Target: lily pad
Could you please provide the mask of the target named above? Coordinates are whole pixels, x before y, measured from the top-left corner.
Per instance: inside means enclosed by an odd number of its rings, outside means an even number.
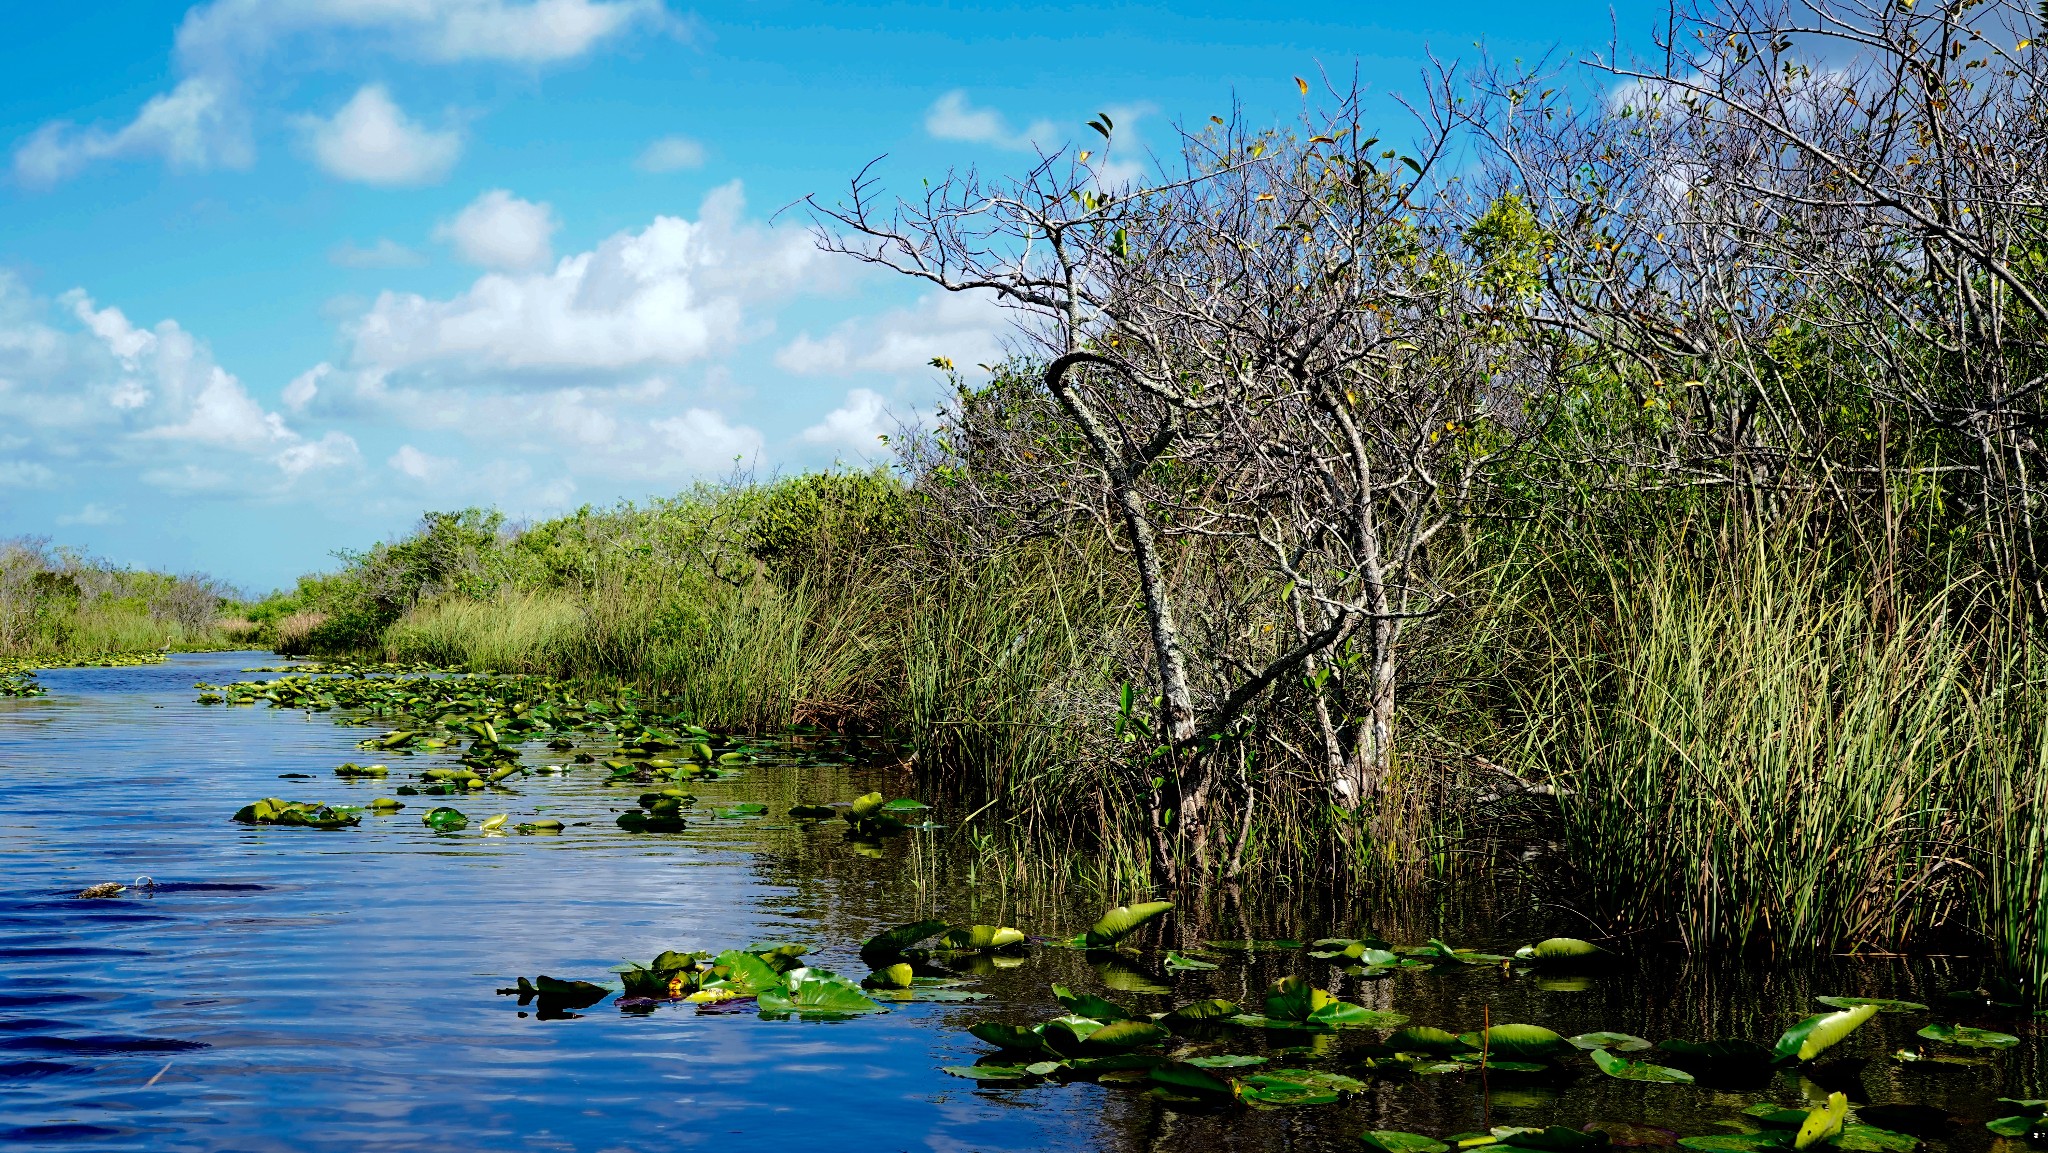
[[[1842,996],[1815,996],[1818,1003],[1840,1009],[1849,1009],[1864,1005],[1876,1006],[1879,1013],[1905,1013],[1929,1011],[1929,1006],[1916,1002],[1892,999]]]
[[[1677,1069],[1645,1062],[1631,1061],[1603,1048],[1596,1048],[1590,1054],[1593,1062],[1602,1072],[1617,1079],[1668,1084],[1691,1084],[1695,1080],[1691,1074]]]
[[[1556,964],[1583,963],[1608,956],[1607,951],[1583,939],[1563,937],[1553,937],[1530,946],[1525,946],[1515,952],[1515,959]]]
[[[1653,1047],[1651,1041],[1628,1034],[1612,1032],[1591,1032],[1568,1038],[1569,1043],[1578,1048],[1588,1050],[1608,1050],[1624,1053],[1645,1051]]]
[[[1835,1012],[1808,1017],[1784,1033],[1773,1050],[1773,1057],[1778,1060],[1807,1061],[1836,1044],[1879,1012],[1875,1005],[1864,1004]]]
[[[355,813],[338,810],[330,806],[314,802],[296,802],[273,798],[265,798],[237,810],[232,819],[240,823],[332,829],[359,824],[361,817]]]
[[[1200,1068],[1208,1069],[1253,1067],[1267,1063],[1269,1059],[1263,1056],[1228,1054],[1187,1058],[1185,1063]]]
[[[1086,948],[1110,948],[1129,936],[1145,924],[1169,912],[1174,907],[1171,901],[1154,901],[1113,908],[1077,939],[1077,943]]]
[[[1168,949],[1164,955],[1163,966],[1170,971],[1216,970],[1220,967],[1214,963],[1190,957]]]
[[[1572,1045],[1556,1032],[1540,1026],[1511,1023],[1493,1026],[1482,1033],[1465,1034],[1459,1038],[1470,1048],[1513,1059],[1528,1059],[1543,1060],[1561,1057],[1576,1052]]]
[[[438,806],[422,816],[422,823],[438,832],[456,831],[466,827],[468,823],[467,816],[452,807]]]
[[[1954,1044],[1968,1048],[1987,1049],[2005,1049],[2017,1045],[2020,1039],[2015,1035],[1984,1029],[1960,1025],[1932,1024],[1918,1030],[1916,1035],[1925,1039]]]
[[[1374,1130],[1360,1135],[1361,1144],[1374,1153],[1447,1153],[1450,1147],[1443,1142],[1422,1135],[1398,1131]]]
[[[1131,1011],[1110,1001],[1087,994],[1075,994],[1064,986],[1054,983],[1052,990],[1057,1000],[1072,1014],[1097,1020],[1105,1023],[1129,1020],[1133,1018]]]
[[[955,928],[945,933],[941,941],[948,949],[1001,949],[1023,944],[1029,939],[1026,934],[1015,928],[984,925],[975,925],[962,928]]]
[[[1475,1051],[1461,1038],[1442,1029],[1422,1026],[1401,1029],[1387,1039],[1386,1044],[1397,1052],[1422,1053],[1437,1055],[1459,1054]]]
[[[1911,1135],[1864,1124],[1846,1124],[1832,1142],[1835,1147],[1853,1153],[1911,1153],[1922,1144],[1920,1139]]]
[[[1760,1153],[1767,1150],[1785,1149],[1789,1144],[1790,1134],[1782,1132],[1744,1134],[1716,1134],[1679,1138],[1678,1145],[1704,1153]]]
[[[1218,998],[1193,1002],[1179,1007],[1166,1014],[1162,1019],[1170,1023],[1177,1022],[1191,1023],[1231,1018],[1240,1013],[1240,1008],[1236,1003]]]
[[[882,1010],[883,1006],[868,997],[852,982],[835,975],[809,970],[796,970],[790,975],[793,979],[800,973],[806,974],[780,988],[764,988],[758,994],[758,1004],[763,1013],[793,1013],[805,1015],[848,1015]]]
[[[971,1066],[944,1066],[942,1071],[953,1076],[988,1082],[1020,1082],[1034,1079],[1037,1075],[1031,1071],[1030,1067],[1018,1065],[975,1065]]]
[[[1806,1121],[1800,1126],[1793,1140],[1793,1149],[1804,1149],[1841,1133],[1848,1113],[1847,1095],[1838,1091],[1830,1094],[1825,1103],[1810,1110]]]
[[[874,965],[877,958],[894,957],[950,929],[949,922],[941,920],[924,920],[895,927],[878,934],[862,944],[860,951],[861,958]]]

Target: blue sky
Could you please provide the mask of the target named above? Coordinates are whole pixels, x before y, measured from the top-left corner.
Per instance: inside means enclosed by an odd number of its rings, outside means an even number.
[[[0,54],[0,536],[38,534],[132,565],[211,572],[259,592],[410,526],[422,510],[486,503],[520,519],[672,492],[745,461],[764,474],[877,456],[875,436],[941,398],[931,356],[984,361],[1001,349],[1001,317],[974,300],[938,297],[816,253],[800,214],[775,211],[811,192],[831,194],[876,155],[894,188],[966,163],[999,169],[1072,138],[1098,109],[1115,113],[1125,156],[1240,99],[1255,118],[1280,120],[1298,107],[1293,77],[1353,68],[1383,97],[1414,91],[1425,57],[1530,57],[1647,43],[1663,7],[1525,4],[1112,6],[740,3],[690,10],[671,0],[114,0],[58,6],[10,0]],[[1383,99],[1391,139],[1404,129],[1399,110]]]

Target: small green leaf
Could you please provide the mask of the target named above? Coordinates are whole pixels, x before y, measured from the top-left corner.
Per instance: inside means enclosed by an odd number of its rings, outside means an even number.
[[[2004,1049],[2017,1045],[2020,1039],[2013,1035],[1995,1031],[1960,1025],[1932,1024],[1918,1030],[1917,1035],[1925,1039],[1949,1043],[1969,1048]]]

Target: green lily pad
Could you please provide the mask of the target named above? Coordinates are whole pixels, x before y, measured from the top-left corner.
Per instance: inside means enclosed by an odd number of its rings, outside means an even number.
[[[1929,1011],[1929,1006],[1915,1002],[1895,999],[1840,996],[1815,996],[1818,1003],[1840,1009],[1849,1009],[1864,1005],[1876,1006],[1880,1013],[1905,1013]]]
[[[1998,1136],[2013,1138],[2026,1138],[2038,1121],[2038,1117],[2016,1115],[1997,1118],[1985,1122],[1986,1129]]]
[[[948,949],[1000,949],[1022,944],[1028,940],[1028,936],[1016,928],[982,925],[953,929],[943,935],[942,942]]]
[[[1231,1054],[1190,1057],[1185,1063],[1200,1068],[1207,1069],[1252,1067],[1267,1063],[1268,1057]]]
[[[1916,1035],[1922,1038],[1976,1049],[2004,1049],[2018,1045],[2020,1039],[2015,1035],[1984,1029],[1960,1025],[1932,1024],[1918,1030]]]
[[[838,976],[807,970],[796,970],[808,975],[781,988],[763,988],[758,995],[758,1004],[762,1013],[794,1013],[806,1015],[828,1015],[853,1014],[883,1010],[883,1006],[868,997],[852,982]]]
[[[1085,948],[1096,949],[1113,947],[1145,924],[1169,912],[1173,907],[1173,901],[1156,901],[1116,907],[1110,910],[1074,942]]]
[[[1134,1016],[1130,1010],[1101,998],[1085,994],[1077,995],[1063,985],[1053,984],[1052,990],[1056,998],[1071,1014],[1108,1023],[1129,1020]]]
[[[1010,1065],[943,1066],[942,1071],[953,1076],[988,1082],[1016,1082],[1030,1080],[1037,1076],[1028,1066]]]
[[[1216,970],[1220,967],[1214,963],[1189,957],[1169,949],[1164,955],[1163,966],[1170,971]]]
[[[1608,1076],[1624,1080],[1672,1084],[1691,1084],[1695,1080],[1691,1074],[1677,1069],[1645,1062],[1630,1061],[1604,1048],[1592,1050],[1591,1057],[1595,1065]]]
[[[1509,1023],[1493,1026],[1482,1033],[1462,1034],[1460,1038],[1469,1048],[1511,1058],[1544,1060],[1566,1056],[1578,1051],[1560,1035],[1544,1027],[1526,1024]]]
[[[1653,1047],[1651,1041],[1628,1034],[1612,1032],[1591,1032],[1568,1038],[1569,1043],[1578,1048],[1588,1050],[1598,1049],[1624,1053],[1645,1051]]]
[[[1399,1052],[1422,1053],[1436,1055],[1459,1054],[1473,1051],[1466,1042],[1448,1031],[1436,1028],[1411,1026],[1399,1030],[1387,1039],[1386,1045]]]
[[[1179,1007],[1166,1014],[1163,1020],[1170,1022],[1198,1022],[1225,1019],[1238,1015],[1241,1009],[1236,1003],[1222,999],[1208,999],[1191,1003]]]
[[[1879,1012],[1875,1005],[1864,1004],[1835,1012],[1808,1017],[1784,1033],[1773,1050],[1773,1057],[1778,1060],[1807,1061],[1840,1041]]]
[[[1515,952],[1515,959],[1554,963],[1584,962],[1607,956],[1606,951],[1586,940],[1564,937],[1553,937],[1530,946],[1525,946]]]
[[[1447,1153],[1450,1147],[1441,1141],[1422,1135],[1398,1131],[1374,1130],[1360,1135],[1361,1144],[1374,1153]]]

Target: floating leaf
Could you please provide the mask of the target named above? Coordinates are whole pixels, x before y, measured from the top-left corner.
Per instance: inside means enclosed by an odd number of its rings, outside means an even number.
[[[1222,999],[1207,999],[1184,1005],[1167,1013],[1163,1019],[1169,1022],[1191,1022],[1208,1021],[1232,1017],[1240,1013],[1240,1006],[1233,1002]]]
[[[1961,1025],[1931,1024],[1919,1030],[1916,1035],[1925,1039],[1949,1043],[1969,1048],[1988,1049],[2001,1049],[2013,1047],[2019,1043],[2019,1037],[2010,1034]]]
[[[1847,1096],[1839,1091],[1830,1094],[1825,1103],[1810,1110],[1807,1118],[1797,1131],[1792,1145],[1795,1150],[1807,1148],[1841,1132],[1848,1112]]]
[[[1165,968],[1171,971],[1214,970],[1219,968],[1218,964],[1189,957],[1169,949],[1165,954],[1163,963]]]
[[[1986,1129],[1998,1136],[2014,1138],[2024,1138],[2030,1134],[2038,1119],[2038,1117],[2015,1115],[1995,1119],[1985,1122]]]
[[[1045,1051],[1048,1046],[1039,1028],[1026,1028],[995,1022],[980,1022],[968,1027],[968,1031],[972,1036],[1002,1049],[1027,1052]]]
[[[1459,1054],[1474,1051],[1465,1041],[1447,1031],[1431,1027],[1407,1027],[1396,1032],[1386,1040],[1387,1046],[1399,1052],[1425,1053],[1435,1055]]]
[[[295,802],[274,798],[265,798],[244,807],[235,813],[232,819],[241,823],[333,829],[359,824],[360,815],[313,802]]]
[[[801,820],[819,820],[830,819],[838,814],[838,810],[826,805],[798,804],[792,806],[788,812],[789,818]]]
[[[1562,1126],[1549,1126],[1539,1130],[1520,1129],[1506,1133],[1501,1138],[1501,1143],[1514,1148],[1546,1151],[1550,1153],[1567,1153],[1571,1151],[1602,1149],[1610,1145],[1610,1134],[1599,1130],[1580,1130]]]
[[[1645,1062],[1630,1061],[1604,1048],[1595,1048],[1590,1054],[1594,1064],[1608,1076],[1625,1080],[1673,1084],[1690,1084],[1695,1080],[1691,1074],[1677,1069]]]
[[[953,1066],[943,1067],[942,1071],[953,1076],[988,1082],[1012,1082],[1032,1079],[1037,1074],[1031,1073],[1031,1067],[1010,1065],[976,1065],[972,1066]]]
[[[1423,1135],[1398,1131],[1374,1130],[1360,1135],[1360,1142],[1375,1153],[1447,1153],[1450,1147],[1444,1143]]]
[[[1360,1028],[1389,1029],[1405,1024],[1409,1017],[1399,1012],[1372,1010],[1344,1001],[1332,1001],[1313,1010],[1306,1019],[1311,1023],[1338,1028]]]
[[[1562,1036],[1551,1030],[1535,1025],[1510,1023],[1494,1026],[1480,1033],[1462,1035],[1460,1039],[1470,1048],[1511,1058],[1546,1059],[1564,1056],[1577,1051]]]
[[[891,928],[867,940],[860,948],[860,956],[872,964],[874,958],[896,955],[946,931],[950,927],[948,922],[940,920],[924,920]]]
[[[983,925],[974,925],[966,928],[956,928],[946,933],[942,939],[945,946],[954,949],[982,949],[1003,948],[1024,943],[1029,938],[1021,931],[1014,928]]]
[[[526,834],[544,834],[559,833],[565,828],[561,821],[553,819],[542,819],[530,822],[525,822],[515,826],[515,831]]]
[[[1235,1097],[1238,1091],[1237,1083],[1218,1076],[1203,1069],[1183,1064],[1165,1064],[1152,1069],[1149,1074],[1151,1080],[1176,1089],[1191,1091],[1198,1094]]]
[[[1531,946],[1524,946],[1513,954],[1517,959],[1551,963],[1584,962],[1606,956],[1606,951],[1586,940],[1564,937],[1553,937]]]
[[[800,969],[809,975],[782,988],[763,988],[758,995],[758,1003],[763,1013],[788,1012],[809,1015],[853,1014],[880,1010],[884,1007],[868,997],[854,983],[835,975]]]
[[[897,989],[908,989],[912,987],[914,979],[914,971],[911,965],[900,962],[874,971],[863,983],[874,988]]]
[[[1601,1049],[1624,1053],[1645,1051],[1652,1048],[1652,1043],[1645,1039],[1628,1034],[1612,1032],[1591,1032],[1568,1038],[1569,1043],[1581,1049],[1592,1050]]]
[[[1169,1035],[1167,1030],[1149,1021],[1124,1020],[1105,1024],[1081,1038],[1082,1049],[1089,1051],[1118,1051],[1142,1047],[1163,1042]]]
[[[1335,998],[1326,991],[1316,987],[1302,977],[1289,975],[1280,979],[1270,987],[1265,996],[1265,1015],[1271,1019],[1283,1021],[1306,1021],[1314,1011],[1334,1002]]]
[[[1904,1013],[1929,1011],[1929,1006],[1920,1003],[1895,999],[1840,996],[1815,996],[1817,1003],[1840,1009],[1848,1009],[1866,1005],[1875,1006],[1880,1013]]]
[[[1174,907],[1171,901],[1154,901],[1112,908],[1080,938],[1080,943],[1089,948],[1108,948],[1123,940],[1145,924],[1163,915]]]
[[[467,826],[467,816],[452,807],[442,806],[431,810],[422,816],[423,824],[437,831],[443,832],[459,830]]]
[[[1229,1054],[1188,1058],[1184,1063],[1205,1069],[1250,1067],[1264,1064],[1268,1061],[1268,1057]]]
[[[1774,1058],[1779,1060],[1792,1059],[1807,1061],[1837,1043],[1876,1014],[1877,1006],[1865,1004],[1832,1013],[1812,1016],[1798,1023],[1781,1036],[1773,1051]]]
[[[508,819],[509,814],[501,813],[485,820],[480,826],[480,832],[492,832],[501,830]]]
[[[1077,995],[1062,985],[1054,984],[1052,990],[1057,1000],[1072,1014],[1104,1022],[1129,1021],[1134,1015],[1124,1007],[1092,995]]]

